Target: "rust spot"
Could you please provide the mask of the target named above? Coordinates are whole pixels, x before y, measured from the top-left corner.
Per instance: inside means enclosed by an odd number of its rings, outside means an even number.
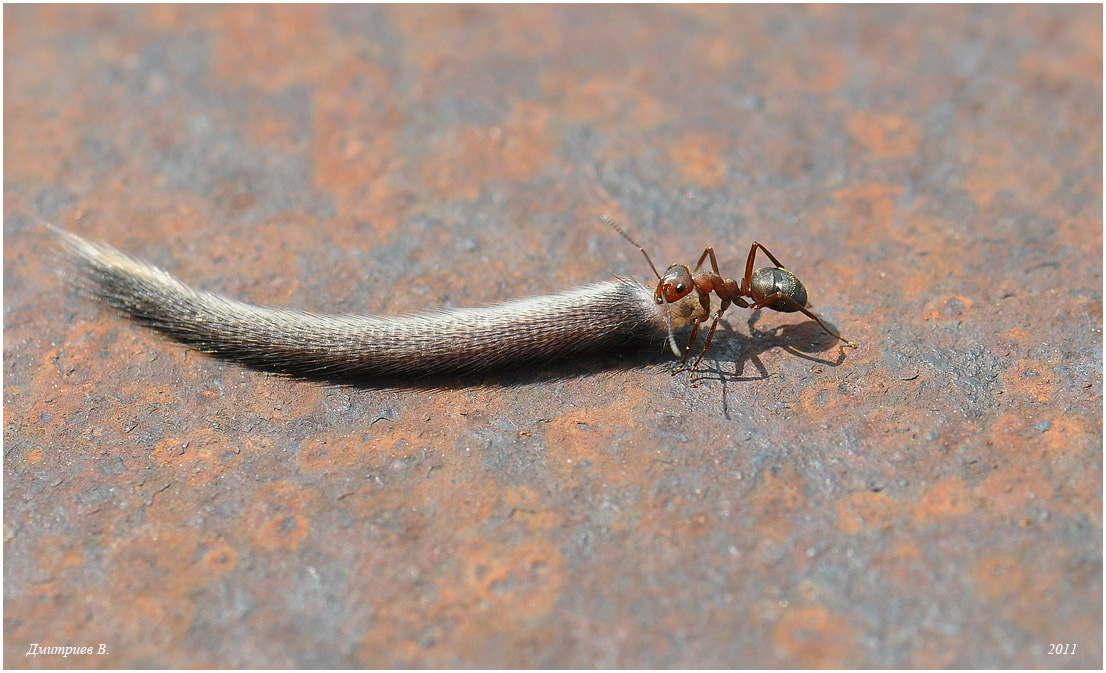
[[[355,462],[368,447],[360,439],[346,438],[331,438],[329,439],[307,439],[300,447],[296,455],[296,461],[300,469],[307,471],[328,472],[345,467]]]
[[[306,519],[299,515],[282,513],[275,516],[262,524],[255,534],[255,538],[264,545],[268,547],[293,549],[298,546],[307,533]]]
[[[305,515],[306,497],[294,484],[286,482],[275,482],[261,487],[255,492],[252,503],[245,515],[245,523],[254,540],[264,548],[272,550],[296,548],[308,535],[308,521]]]
[[[763,480],[760,486],[748,496],[746,503],[752,519],[757,522],[757,533],[776,542],[782,542],[792,534],[791,518],[788,514],[804,506],[806,502],[804,481],[787,466],[778,476],[769,468],[762,473]]]
[[[48,572],[59,572],[69,568],[81,566],[84,562],[84,552],[82,543],[74,539],[62,536],[51,536],[41,542],[38,558],[42,568]]]
[[[795,49],[779,54],[779,62],[775,64],[770,76],[772,87],[784,91],[802,90],[817,93],[828,93],[836,90],[844,84],[848,69],[846,60],[836,51],[819,51],[816,56],[812,51],[804,49]]]
[[[977,591],[986,598],[993,599],[1015,595],[1021,591],[1028,580],[1020,562],[1016,559],[1009,557],[998,557],[990,556],[979,559],[974,565],[971,572]]]
[[[238,559],[238,555],[235,549],[228,544],[220,541],[214,541],[206,544],[207,551],[203,557],[203,561],[208,567],[217,572],[226,572],[233,569],[237,565]]]
[[[488,550],[480,549],[471,557],[467,579],[478,597],[499,609],[506,608],[520,617],[529,616],[549,610],[557,599],[561,583],[559,555],[547,545],[536,540],[529,543],[492,553]]]
[[[963,185],[979,206],[985,208],[989,207],[1000,193],[1007,193],[1021,203],[1036,203],[1049,197],[1060,185],[1061,177],[1047,154],[1039,153],[1027,156],[1021,154],[1011,145],[999,142],[989,137],[968,137],[963,139],[965,146],[973,148],[973,153]]]
[[[895,584],[901,586],[915,584],[926,581],[926,562],[921,549],[917,543],[911,540],[905,540],[897,543],[887,552],[874,554],[872,566],[881,572],[886,574]]]
[[[152,457],[166,467],[175,479],[182,479],[192,486],[201,486],[207,484],[233,466],[238,455],[235,451],[229,451],[223,434],[211,428],[196,429],[187,435],[172,435],[161,441],[154,450]]]
[[[913,512],[914,519],[921,524],[930,524],[943,521],[949,518],[961,516],[972,511],[979,501],[965,480],[956,478],[948,478],[933,485],[922,493]]]
[[[854,113],[848,120],[848,128],[852,138],[876,157],[896,157],[914,154],[918,149],[920,141],[920,134],[914,123],[907,118],[892,114],[884,114],[868,111]]]
[[[214,75],[235,86],[247,85],[265,91],[278,91],[288,87],[325,78],[329,66],[347,45],[329,32],[321,22],[318,8],[291,5],[260,8],[257,12],[223,11],[217,14],[218,29],[214,34],[220,37],[215,44]],[[263,40],[253,39],[259,32],[267,37]]]
[[[961,320],[969,313],[973,302],[969,297],[963,296],[956,295],[934,300],[923,314],[923,319],[932,321],[941,320]]]
[[[684,181],[701,188],[714,188],[721,185],[726,175],[726,165],[719,152],[727,146],[727,139],[717,136],[701,134],[680,136],[669,146],[668,155],[680,172]]]
[[[494,180],[527,180],[548,168],[553,159],[554,139],[549,130],[549,111],[543,107],[529,102],[518,102],[511,111],[511,116],[503,121],[502,126],[492,127],[461,126],[445,129],[441,140],[435,148],[435,153],[423,163],[422,178],[431,189],[446,197],[476,199],[482,186]]]
[[[976,494],[986,502],[986,506],[992,510],[1006,515],[1023,513],[1025,507],[1035,504],[1042,507],[1052,498],[1052,488],[1038,469],[1015,466],[994,471],[976,487]]]
[[[847,534],[854,534],[864,529],[877,528],[887,528],[893,525],[898,513],[899,503],[886,494],[864,491],[846,497],[838,507],[838,527]]]
[[[1053,366],[1035,359],[1027,358],[1018,358],[1009,364],[1002,375],[1003,386],[1007,393],[1033,400],[1040,403],[1048,403],[1056,393],[1059,381]]]
[[[875,184],[863,184],[858,186],[838,190],[833,193],[833,197],[842,207],[841,217],[845,219],[850,227],[856,231],[866,231],[877,228],[890,226],[895,215],[899,199],[904,189],[897,185]]]
[[[542,87],[547,97],[558,102],[557,110],[559,118],[565,122],[604,125],[626,119],[632,119],[636,125],[647,128],[666,121],[667,115],[659,101],[628,82],[593,74],[585,78],[556,72],[543,74]]]
[[[857,634],[842,617],[821,607],[812,606],[788,610],[776,626],[772,635],[776,644],[802,666],[810,668],[847,668],[858,656],[857,652],[858,638]]]

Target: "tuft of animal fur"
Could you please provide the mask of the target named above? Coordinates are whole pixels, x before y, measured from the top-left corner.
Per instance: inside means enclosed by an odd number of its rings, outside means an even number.
[[[260,370],[299,377],[340,379],[384,377],[412,377],[496,370],[585,353],[667,340],[678,355],[663,306],[655,304],[652,291],[634,281],[620,278],[549,295],[531,297],[480,308],[461,308],[401,316],[318,315],[306,312],[256,306],[192,288],[162,270],[113,249],[51,226],[71,260],[76,286],[137,322],[207,354]],[[672,327],[686,324],[700,311],[697,302],[670,305]]]

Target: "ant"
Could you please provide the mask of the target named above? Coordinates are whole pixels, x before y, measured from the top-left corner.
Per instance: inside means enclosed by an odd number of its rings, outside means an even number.
[[[740,283],[734,279],[722,277],[713,247],[706,247],[693,270],[683,264],[673,264],[661,275],[642,246],[608,216],[604,216],[600,219],[642,252],[659,281],[654,296],[656,303],[672,304],[696,290],[705,314],[694,319],[690,338],[679,365],[672,373],[676,374],[684,369],[700,325],[712,316],[710,294],[717,294],[721,302],[713,317],[703,348],[690,368],[689,381],[693,381],[696,369],[708,349],[720,318],[731,305],[757,310],[767,308],[781,312],[801,312],[816,322],[827,333],[851,347],[855,345],[830,329],[809,309],[806,288],[796,276],[785,268],[767,248],[758,242],[753,242],[747,258],[744,276]],[[775,266],[754,270],[754,261],[758,249],[768,256]],[[712,270],[699,269],[709,256]]]

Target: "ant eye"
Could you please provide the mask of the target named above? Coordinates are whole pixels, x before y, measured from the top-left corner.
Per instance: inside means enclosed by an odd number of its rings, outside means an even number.
[[[676,290],[678,293],[682,293],[685,291],[686,287],[684,284],[680,283],[676,285]]]

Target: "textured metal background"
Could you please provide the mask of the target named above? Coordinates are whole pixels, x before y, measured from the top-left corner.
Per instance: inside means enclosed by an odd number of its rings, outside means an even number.
[[[122,7],[4,7],[4,664],[15,667],[576,666],[1102,667],[1102,7]],[[396,313],[444,305],[471,305],[569,287],[620,272],[648,278],[641,256],[594,218],[608,212],[630,226],[659,262],[690,261],[711,244],[734,275],[757,238],[802,277],[822,314],[862,347],[842,353],[802,317],[732,311],[708,358],[708,380],[693,389],[660,358],[613,356],[499,377],[466,379],[440,390],[349,388],[283,380],[215,362],[132,325],[66,290],[34,213],[161,265],[193,284],[259,303],[314,310]],[[108,645],[107,656],[24,656],[30,646]],[[1075,654],[1049,656],[1050,643],[1076,644]]]

